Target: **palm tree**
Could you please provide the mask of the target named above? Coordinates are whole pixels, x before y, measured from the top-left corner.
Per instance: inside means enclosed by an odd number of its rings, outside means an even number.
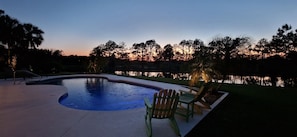
[[[20,24],[18,20],[14,19],[9,16],[4,14],[4,11],[1,11],[0,22],[0,42],[5,46],[6,44],[8,51],[7,49],[8,54],[7,55],[8,61],[8,65],[11,65],[12,59],[11,50],[15,48],[20,40],[19,35],[23,33],[19,33]]]
[[[5,15],[3,10],[0,10],[0,42],[5,45],[7,46],[8,52],[7,57],[8,55],[8,65],[11,65],[12,59],[12,55],[22,56],[21,54],[25,55],[26,52],[30,47],[34,49],[40,45],[42,43],[43,39],[42,35],[44,32],[37,27],[31,24],[20,24],[19,21],[7,15]],[[18,59],[23,59],[24,61],[23,57]],[[19,51],[17,50],[22,49]]]
[[[23,41],[21,46],[26,49],[33,48],[31,49],[36,49],[43,41],[44,40],[42,34],[44,34],[44,32],[42,30],[35,26],[29,23],[25,23],[27,24],[23,24],[23,28],[24,34]]]
[[[196,85],[198,81],[202,80],[205,83],[211,82],[214,79],[219,79],[221,75],[215,68],[215,64],[212,60],[210,56],[204,56],[206,57],[196,58],[195,61],[192,66],[191,79],[189,85],[192,86]]]

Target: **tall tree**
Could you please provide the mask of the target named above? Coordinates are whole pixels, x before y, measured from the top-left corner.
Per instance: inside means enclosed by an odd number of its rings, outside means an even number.
[[[14,19],[9,16],[4,14],[4,11],[1,11],[0,18],[0,42],[5,45],[6,45],[8,50],[8,55],[10,59],[11,54],[10,53],[11,49],[13,49],[17,46],[20,41],[19,35],[23,34],[19,32],[20,24],[18,20]]]
[[[184,60],[189,60],[191,57],[190,56],[192,48],[193,48],[194,42],[193,40],[183,40],[179,43],[182,47],[183,55],[185,56]],[[186,51],[185,49],[186,46]]]
[[[199,39],[195,39],[193,43],[194,52],[192,56],[195,58],[199,57],[204,54],[207,54],[208,53],[208,49],[210,49],[206,47],[203,41]]]
[[[123,45],[119,45],[115,42],[111,40],[110,40],[105,43],[107,44],[101,44],[93,49],[91,53],[90,54],[90,59],[89,66],[88,68],[90,72],[96,72],[94,73],[103,72],[101,71],[106,72],[113,73],[115,69],[115,55],[117,50],[124,47],[121,46]]]
[[[186,40],[183,40],[178,44],[182,46],[182,55],[184,59],[183,60],[186,58],[185,55],[185,46],[188,44]]]
[[[230,60],[231,58],[235,58],[238,54],[239,50],[239,48],[243,46],[250,45],[250,38],[246,37],[238,37],[234,39],[228,36],[221,38],[220,37],[216,38],[208,44],[211,46],[211,47],[213,51],[212,51],[216,56],[216,58],[220,60],[220,58],[223,62],[224,63],[222,67],[223,68],[222,72],[223,76],[223,83],[228,73],[228,69],[226,68],[230,67]]]
[[[33,25],[29,23],[25,23],[27,24],[22,24],[17,27],[16,30],[17,31],[19,35],[18,38],[19,41],[16,49],[18,53],[17,53],[19,57],[19,62],[23,64],[21,65],[26,68],[32,66],[33,61],[31,57],[28,56],[29,49],[30,50],[36,50],[36,49],[43,41],[44,40],[42,35],[44,32],[36,26]]]
[[[272,40],[270,46],[271,51],[278,55],[285,54],[285,56],[292,51],[296,51],[297,47],[297,29],[296,29],[294,34],[294,30],[293,32],[291,25],[285,24],[277,30],[277,34],[272,36]]]
[[[6,45],[8,50],[7,49],[8,53],[7,55],[10,60],[10,61],[7,62],[11,62],[11,59],[12,54],[16,54],[22,58],[18,58],[23,60],[22,63],[23,63],[28,60],[26,58],[25,60],[23,55],[27,52],[30,47],[35,49],[37,47],[42,43],[43,39],[42,35],[44,32],[37,27],[31,24],[22,24],[16,19],[10,17],[10,16],[6,15],[4,11],[0,9],[0,42],[5,45]],[[15,52],[13,53],[11,54],[11,52]],[[11,63],[7,64],[10,65],[10,64]]]
[[[24,34],[22,45],[22,47],[27,48],[25,49],[31,48],[36,49],[43,41],[44,40],[42,34],[44,34],[44,32],[36,26],[33,25],[29,23],[25,23],[27,24],[23,24]]]
[[[173,48],[170,44],[166,44],[168,45],[164,46],[164,50],[162,54],[162,56],[165,61],[172,61],[173,59],[174,53],[173,52]]]
[[[263,38],[262,39],[261,38],[255,46],[253,50],[253,51],[257,52],[260,56],[261,59],[263,60],[270,52],[269,45],[269,41],[267,39]]]
[[[155,46],[156,45],[157,45],[156,41],[154,40],[148,40],[144,43],[146,44],[146,48],[148,48],[147,52],[148,51],[147,61],[152,61],[152,53],[153,55],[152,50]]]
[[[127,51],[125,42],[121,42],[117,45],[120,47],[115,49],[115,54],[118,56],[116,57],[122,60],[129,60],[129,53]]]
[[[148,40],[145,42],[148,54],[147,59],[145,60],[150,61],[155,61],[157,57],[158,59],[160,52],[160,50],[161,48],[159,44],[157,44],[155,40],[151,39],[153,40]]]
[[[136,51],[134,52],[137,56],[137,60],[143,61],[146,53],[147,52],[146,45],[146,44],[142,42],[143,43],[134,43],[132,46],[132,48]]]
[[[103,53],[103,49],[104,45],[102,44],[100,44],[100,45],[96,47],[91,51],[90,56],[89,54],[90,59],[88,67],[88,71],[93,73],[97,73],[101,72],[106,64],[106,60],[103,58],[104,54]]]
[[[120,48],[124,48],[120,46],[115,42],[111,40],[110,40],[108,41],[107,41],[105,45],[101,45],[103,46],[102,49],[104,53],[105,56],[110,57],[114,54],[116,49]]]

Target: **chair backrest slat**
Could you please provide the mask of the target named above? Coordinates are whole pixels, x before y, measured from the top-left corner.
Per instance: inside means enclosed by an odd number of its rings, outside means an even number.
[[[175,90],[171,90],[165,89],[159,92],[154,94],[153,110],[152,111],[153,116],[152,117],[161,119],[166,118],[172,117],[174,114],[175,113],[178,100],[179,97],[178,92],[177,94]]]

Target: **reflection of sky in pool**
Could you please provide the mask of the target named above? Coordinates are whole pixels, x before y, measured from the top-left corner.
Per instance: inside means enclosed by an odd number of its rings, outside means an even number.
[[[100,78],[76,78],[72,79],[62,79],[62,85],[66,86],[68,90],[68,96],[64,97],[60,99],[60,103],[63,105],[71,108],[87,110],[122,110],[138,108],[144,107],[144,97],[148,97],[152,100],[154,94],[157,90],[149,88],[138,86],[122,83],[111,82],[106,79]]]

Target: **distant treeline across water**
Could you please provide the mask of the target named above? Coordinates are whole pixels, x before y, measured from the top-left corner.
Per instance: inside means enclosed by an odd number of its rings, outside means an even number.
[[[237,84],[254,84],[264,86],[273,86],[271,77],[267,76],[262,77],[260,76],[244,76],[232,75],[228,75],[224,81],[224,83]],[[191,77],[190,73],[179,73],[161,72],[149,72],[131,71],[115,71],[115,74],[119,75],[132,76],[138,76],[157,77],[163,77],[175,79],[184,80],[190,80],[191,78]],[[280,77],[276,77],[275,85],[278,87],[285,87],[285,80]],[[220,83],[224,80],[219,79],[221,80],[213,80]]]

